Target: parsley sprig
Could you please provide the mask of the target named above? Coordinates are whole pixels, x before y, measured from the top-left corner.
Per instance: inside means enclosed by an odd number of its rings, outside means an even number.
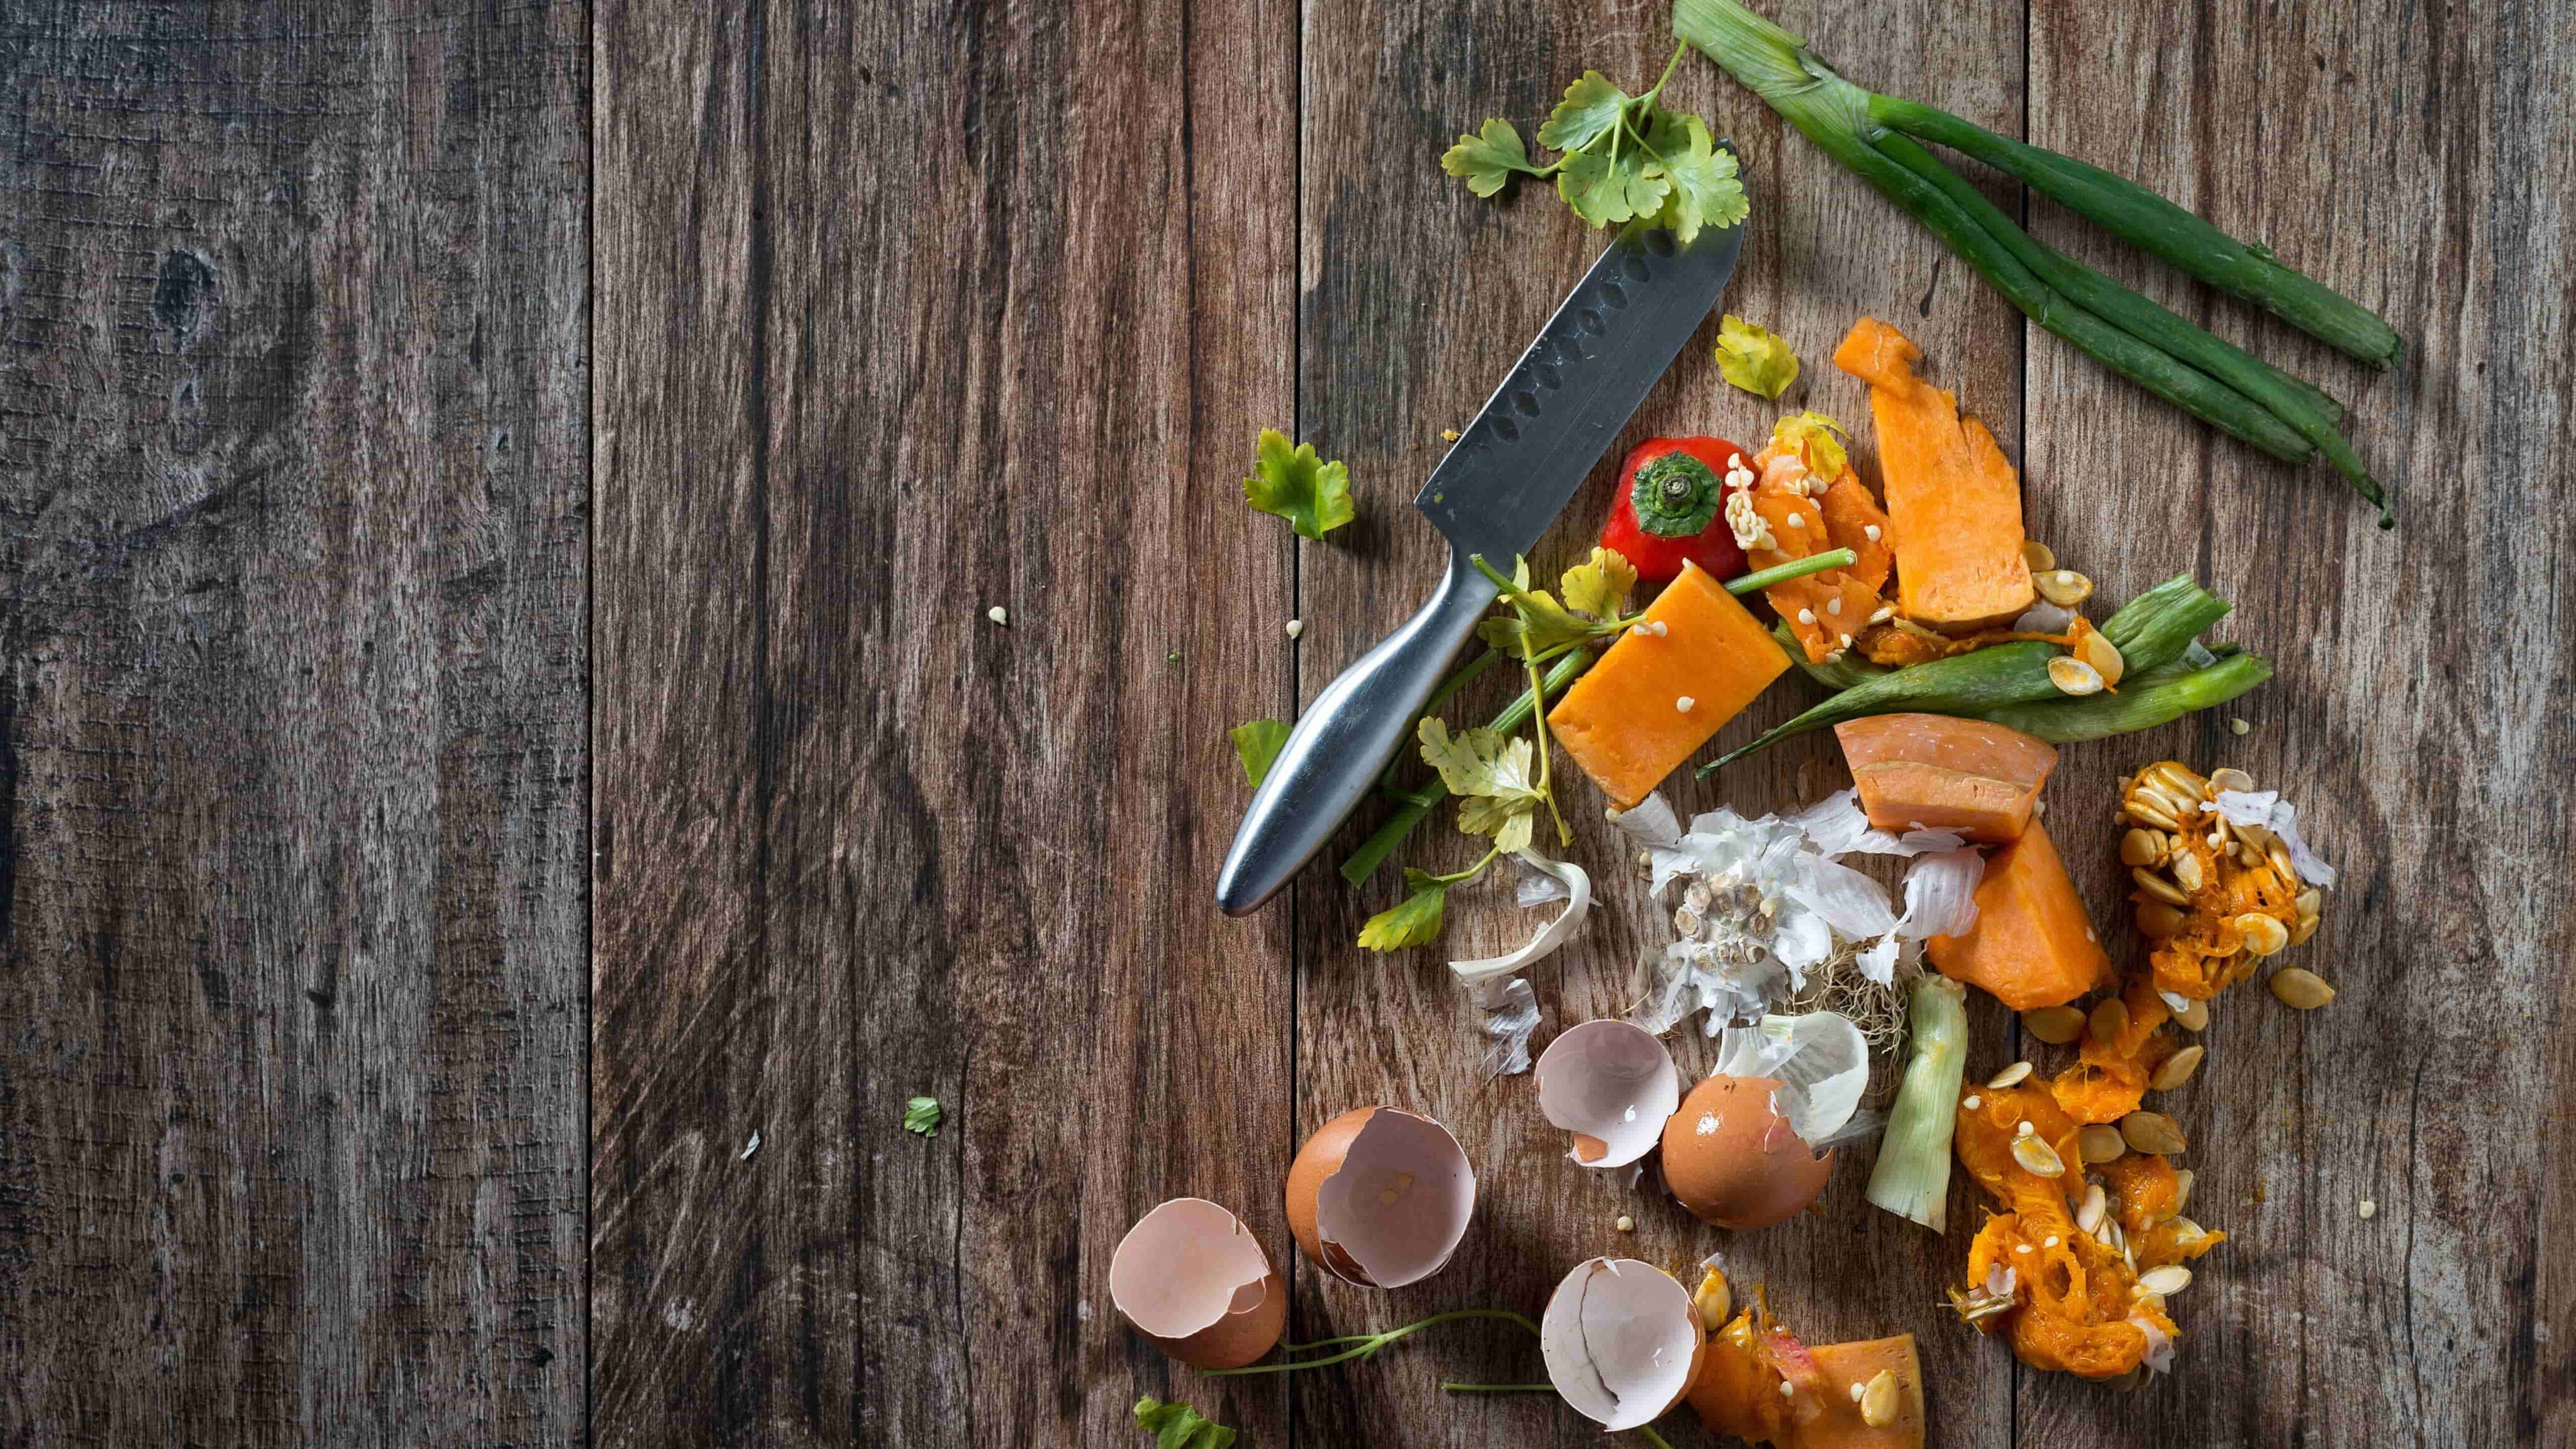
[[[1587,71],[1573,82],[1538,133],[1538,144],[1561,152],[1545,165],[1533,162],[1518,130],[1507,120],[1488,118],[1476,132],[1463,134],[1441,157],[1441,167],[1483,198],[1497,195],[1517,176],[1554,179],[1559,198],[1596,229],[1645,218],[1669,229],[1686,245],[1705,226],[1729,226],[1749,212],[1734,154],[1718,149],[1700,117],[1663,109],[1657,104],[1687,47],[1680,47],[1652,89],[1633,98],[1597,71]]]

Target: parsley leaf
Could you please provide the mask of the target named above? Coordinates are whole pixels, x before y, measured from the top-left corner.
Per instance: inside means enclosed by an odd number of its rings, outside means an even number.
[[[1237,1431],[1211,1423],[1189,1404],[1160,1402],[1149,1395],[1140,1398],[1133,1410],[1137,1428],[1156,1435],[1156,1449],[1229,1449],[1236,1441]]]
[[[1692,241],[1703,226],[1727,227],[1743,220],[1750,210],[1739,176],[1738,160],[1732,152],[1717,150],[1705,124],[1696,116],[1658,111],[1646,137],[1646,147],[1655,159],[1652,172],[1669,185],[1669,200],[1664,203],[1659,219],[1684,245]]]
[[[943,1111],[939,1102],[931,1096],[916,1096],[909,1099],[903,1117],[902,1124],[905,1130],[927,1137],[934,1136],[943,1118]]]
[[[1837,435],[1847,436],[1847,430],[1837,421],[1822,413],[1807,411],[1777,422],[1773,431],[1772,444],[1781,450],[1798,452],[1812,476],[1828,484],[1841,476],[1848,466],[1847,451]]]
[[[1407,896],[1396,905],[1369,918],[1358,935],[1357,944],[1364,949],[1383,953],[1428,944],[1439,936],[1443,925],[1446,892],[1452,882],[1409,866],[1404,873]]]
[[[1243,481],[1245,499],[1252,508],[1287,519],[1299,536],[1320,541],[1328,531],[1353,521],[1357,512],[1349,493],[1347,469],[1340,461],[1322,461],[1311,444],[1292,444],[1285,435],[1274,429],[1263,429],[1259,437],[1256,473]]]
[[[1531,164],[1520,134],[1509,121],[1489,117],[1477,133],[1464,133],[1441,158],[1442,170],[1465,181],[1471,192],[1480,197],[1491,197],[1501,191],[1515,173],[1544,175],[1546,171]]]
[[[1733,385],[1767,399],[1776,399],[1797,378],[1800,361],[1784,339],[1731,313],[1723,316],[1715,353],[1722,375]]]
[[[1471,835],[1492,837],[1498,851],[1511,854],[1529,847],[1534,831],[1534,812],[1545,796],[1538,786],[1532,742],[1478,726],[1453,735],[1437,717],[1425,717],[1418,729],[1422,758],[1438,772],[1449,791],[1459,799],[1458,828]]]
[[[1620,615],[1626,596],[1636,583],[1636,569],[1624,555],[1606,547],[1594,547],[1587,562],[1567,569],[1560,579],[1560,589],[1568,606],[1599,619],[1613,619]]]
[[[1494,617],[1479,624],[1478,635],[1489,647],[1526,661],[1552,648],[1593,634],[1593,625],[1571,613],[1548,591],[1529,589],[1530,577],[1525,557],[1517,562],[1511,586],[1504,594],[1513,612],[1511,617]]]
[[[1228,732],[1250,784],[1257,790],[1292,731],[1289,725],[1276,719],[1260,718],[1238,726]]]
[[[1632,98],[1597,71],[1588,70],[1566,87],[1563,97],[1537,135],[1540,145],[1571,152],[1584,150],[1623,124]]]
[[[1658,174],[1650,174],[1650,157],[1631,147],[1614,155],[1599,151],[1569,152],[1563,159],[1557,177],[1558,194],[1577,215],[1596,228],[1624,223],[1640,216],[1653,216],[1662,209],[1669,184]]]

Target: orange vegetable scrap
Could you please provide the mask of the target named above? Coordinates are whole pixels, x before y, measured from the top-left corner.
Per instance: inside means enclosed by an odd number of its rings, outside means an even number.
[[[1689,564],[1649,607],[1640,627],[1629,630],[1571,686],[1547,716],[1551,736],[1619,809],[1631,809],[1789,666],[1776,641],[1749,611],[1695,563]]]
[[[1894,556],[1887,517],[1853,472],[1841,447],[1832,441],[1830,422],[1813,413],[1781,420],[1768,443],[1747,468],[1729,473],[1726,514],[1753,570],[1768,569],[1835,548],[1850,548],[1858,561],[1852,566],[1812,574],[1768,588],[1764,597],[1792,631],[1809,663],[1822,663],[1850,648],[1856,636],[1877,621]]]
[[[1837,367],[1869,384],[1883,489],[1893,527],[1900,614],[1919,624],[1946,631],[1976,631],[2009,621],[2031,606],[2036,593],[2023,552],[2024,535],[2018,476],[1982,423],[1959,415],[1954,395],[1917,377],[1918,348],[1893,327],[1866,315],[1856,322],[1833,356]]]
[[[2197,1258],[2226,1238],[2182,1217],[2178,1178],[2164,1158],[2131,1152],[2086,1174],[2079,1147],[2082,1126],[2034,1082],[2004,1088],[1970,1085],[1963,1092],[1954,1138],[1959,1161],[2003,1210],[1988,1218],[1970,1246],[1967,1289],[1951,1289],[1952,1306],[1983,1333],[2003,1332],[2019,1359],[2036,1368],[2105,1381],[2167,1365],[2179,1333],[2157,1288],[2170,1276],[2157,1272]]]
[[[1988,991],[2017,1012],[2064,1004],[2112,980],[2112,967],[2047,831],[2034,818],[2018,837],[1989,856],[1975,894],[1978,917],[1965,935],[1932,937],[1925,948],[1932,965],[1947,977]]]
[[[1706,1427],[1717,1434],[1782,1449],[1921,1449],[1925,1436],[1925,1406],[1919,1357],[1912,1334],[1808,1348],[1778,1322],[1760,1296],[1709,1337],[1700,1370],[1686,1397]]]

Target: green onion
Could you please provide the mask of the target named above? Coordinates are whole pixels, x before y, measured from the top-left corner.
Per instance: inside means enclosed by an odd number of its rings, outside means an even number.
[[[2333,429],[2341,409],[2326,397],[2091,269],[2042,247],[1937,160],[1878,116],[1884,98],[1847,83],[1807,51],[1800,39],[1730,0],[1675,0],[1675,33],[1713,58],[1817,144],[1931,230],[2027,316],[2135,383],[2272,455],[2303,464],[2322,452],[2391,522],[2383,491]],[[2306,286],[2331,298],[2335,295],[2301,277]]]
[[[1946,1200],[1951,1167],[1951,1149],[1967,1046],[1967,1023],[1962,985],[1928,971],[1914,982],[1909,1000],[1910,1054],[1865,1195],[1871,1203],[1940,1233],[1946,1232]]]
[[[2180,661],[2125,677],[2118,692],[2000,707],[1976,716],[2056,745],[2145,730],[2234,699],[2272,678],[2273,666],[2260,656],[2239,653],[2208,667],[2194,668]]]
[[[2402,345],[2393,328],[2369,309],[2277,261],[2266,248],[2245,244],[2200,217],[2130,180],[2060,154],[2003,137],[1937,108],[1893,97],[1873,96],[1869,111],[1874,119],[1928,141],[1948,145],[2013,176],[2149,253],[2227,292],[2253,302],[2325,342],[2377,368],[2386,369],[2401,356]]]

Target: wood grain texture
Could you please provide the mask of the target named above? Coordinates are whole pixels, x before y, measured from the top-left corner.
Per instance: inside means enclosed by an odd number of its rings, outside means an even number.
[[[586,534],[583,10],[15,5],[0,15],[0,934],[0,1441],[14,1444],[571,1443],[584,1433],[582,999]]]
[[[1259,4],[1147,1],[1050,8],[609,4],[598,18],[599,822],[594,1034],[596,1422],[599,1443],[1125,1444],[1138,1392],[1170,1393],[1174,1371],[1126,1331],[1104,1294],[1109,1256],[1130,1222],[1169,1196],[1206,1195],[1239,1210],[1283,1261],[1290,1249],[1277,1193],[1289,1150],[1286,918],[1221,923],[1211,883],[1245,791],[1225,730],[1289,708],[1289,535],[1240,503],[1257,426],[1291,421],[1294,141],[1292,12]],[[1286,1439],[1276,1386],[1228,1396],[1253,1443]],[[935,1138],[900,1130],[912,1094],[945,1104]]]
[[[2576,1212],[2566,1126],[2571,1093],[2566,712],[2552,705],[2570,686],[2569,511],[2535,480],[2564,478],[2576,460],[2570,417],[2569,113],[2576,47],[2563,7],[2489,3],[2449,8],[2208,5],[2174,11],[2041,2],[2032,22],[2032,138],[2140,179],[2383,312],[2410,345],[2397,371],[2378,377],[2250,308],[2181,282],[2049,206],[2033,204],[2038,232],[2321,383],[2353,406],[2355,446],[2399,487],[2400,529],[2385,534],[2328,470],[2291,471],[2192,424],[2037,333],[2031,348],[2030,491],[2050,535],[2118,597],[2178,569],[2197,569],[2238,602],[2223,633],[2276,660],[2280,674],[2238,709],[2252,730],[2236,739],[2214,718],[2182,722],[2124,746],[2074,751],[2050,792],[2083,827],[2070,857],[2106,861],[2114,775],[2160,754],[2244,768],[2300,803],[2309,831],[2347,867],[2320,936],[2292,958],[2332,979],[2343,995],[2303,1016],[2249,987],[2216,1012],[2207,1064],[2173,1109],[2195,1137],[2195,1219],[2234,1233],[2181,1304],[2183,1374],[2117,1409],[2062,1379],[2025,1375],[2020,1413],[2026,1443],[2563,1443],[2576,1436],[2567,1358],[2576,1284],[2562,1249]],[[2106,867],[2089,882],[2098,911],[2117,899]]]
[[[1541,187],[1502,205],[1475,199],[1435,166],[1456,132],[1493,113],[1533,134],[1566,82],[1590,67],[1642,89],[1672,52],[1664,6],[1351,5],[1328,0],[1308,10],[1301,404],[1306,438],[1348,463],[1370,499],[1350,545],[1310,556],[1300,575],[1305,697],[1414,609],[1445,561],[1445,545],[1407,504],[1421,478],[1603,243]],[[1390,1327],[1442,1308],[1498,1304],[1536,1313],[1565,1272],[1593,1253],[1634,1255],[1682,1270],[1719,1251],[1742,1292],[1761,1282],[1795,1328],[1821,1342],[1919,1329],[1943,1444],[2004,1444],[2010,1436],[2010,1363],[1932,1316],[1952,1250],[1865,1207],[1866,1152],[1838,1172],[1821,1215],[1748,1236],[1700,1225],[1652,1185],[1636,1192],[1565,1161],[1566,1138],[1538,1114],[1529,1077],[1482,1081],[1473,1012],[1441,961],[1509,949],[1535,926],[1510,904],[1508,872],[1460,899],[1442,947],[1380,959],[1352,946],[1361,920],[1394,900],[1394,867],[1357,893],[1324,870],[1309,872],[1298,893],[1298,1126],[1303,1131],[1370,1101],[1428,1110],[1456,1132],[1479,1170],[1482,1208],[1457,1261],[1436,1280],[1389,1296],[1353,1289],[1301,1268],[1298,1333],[1310,1337]],[[1535,555],[1547,575],[1589,548],[1626,447],[1654,434],[1712,432],[1758,448],[1779,413],[1812,406],[1859,426],[1867,417],[1864,388],[1829,365],[1831,349],[1862,310],[1896,320],[1933,356],[1935,372],[2016,447],[2021,410],[2019,317],[1940,248],[1721,73],[1690,58],[1667,95],[1738,143],[1755,206],[1742,264],[1721,305],[1786,335],[1806,371],[1776,408],[1724,384],[1712,359],[1713,315]],[[1355,1367],[1300,1378],[1299,1442],[1355,1445],[1398,1423],[1419,1443],[1593,1443],[1596,1428],[1543,1396],[1456,1399],[1438,1384],[1543,1378],[1534,1345],[1513,1330],[1476,1325]],[[1838,16],[1794,7],[1778,17],[1851,71],[2018,134],[2020,5],[1903,5]],[[1576,775],[1562,796],[1603,898],[1578,941],[1532,974],[1544,1015],[1536,1049],[1566,1025],[1623,1012],[1642,992],[1641,948],[1671,938],[1602,818],[1602,797]],[[1830,739],[1806,738],[1698,783],[1682,776],[1666,786],[1686,814],[1728,802],[1750,813],[1798,806],[1848,782]],[[1731,746],[1804,708],[1813,694],[1791,679],[1720,735]],[[1447,871],[1475,858],[1443,814],[1416,835],[1408,860]],[[1671,1039],[1684,1073],[1695,1080],[1715,1059],[1711,1044],[1687,1031]],[[1991,1057],[2005,1052],[2008,1015],[1983,1002],[1975,1023]],[[1506,693],[1497,680],[1460,717],[1487,713]],[[1704,1439],[1683,1414],[1665,1426],[1677,1444]],[[1855,453],[1875,467],[1862,425]],[[1972,1222],[1964,1189],[1953,1216]]]

